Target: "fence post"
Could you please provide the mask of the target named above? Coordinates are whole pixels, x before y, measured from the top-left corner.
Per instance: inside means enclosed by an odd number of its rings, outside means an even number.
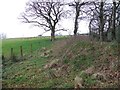
[[[23,49],[21,45],[20,47],[20,52],[22,58],[23,56]]]
[[[14,56],[13,53],[13,48],[11,48],[11,58],[12,60]]]
[[[6,64],[5,63],[5,57],[3,53],[2,54],[2,65]]]
[[[31,46],[31,50],[30,48],[31,52],[31,57],[33,52],[32,50],[33,46],[32,48],[32,43]]]
[[[5,60],[5,57],[3,53],[2,56],[2,60]]]

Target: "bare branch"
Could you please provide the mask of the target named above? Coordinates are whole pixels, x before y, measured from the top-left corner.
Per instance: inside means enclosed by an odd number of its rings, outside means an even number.
[[[51,31],[52,34],[50,34],[54,36],[55,34],[56,25],[57,25],[61,18],[63,13],[63,9],[62,8],[63,4],[60,3],[62,2],[55,2],[51,1],[47,2],[42,2],[41,0],[38,0],[34,1],[29,1],[27,4],[26,11],[21,15],[21,19],[22,19],[24,23],[32,23],[34,26],[43,27],[45,31]]]

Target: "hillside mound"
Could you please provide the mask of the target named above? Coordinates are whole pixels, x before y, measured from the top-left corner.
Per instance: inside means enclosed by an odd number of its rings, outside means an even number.
[[[82,87],[86,87],[90,88],[95,87],[99,88],[100,87],[117,87],[118,85],[119,72],[118,71],[118,50],[117,43],[109,42],[100,42],[93,40],[91,41],[88,36],[79,36],[75,37],[71,37],[65,40],[59,41],[54,44],[53,49],[52,47],[54,59],[52,57],[52,61],[51,61],[43,68],[48,69],[50,69],[53,75],[53,78],[58,78],[63,77],[67,79],[66,82],[67,83],[68,81],[68,84],[72,84],[73,87],[75,83],[75,77],[78,76],[78,77],[83,79],[85,81],[82,83]],[[71,81],[68,80],[71,78]]]
[[[101,42],[93,40],[90,40],[88,36],[77,36],[75,37],[73,36],[68,38],[59,40],[54,42],[50,49],[49,48],[43,47],[42,49],[35,51],[33,56],[24,61],[18,62],[17,62],[11,65],[4,69],[3,78],[3,87],[22,88],[109,88],[117,88],[118,86],[118,81],[119,75],[118,68],[118,48],[117,43],[113,42]]]

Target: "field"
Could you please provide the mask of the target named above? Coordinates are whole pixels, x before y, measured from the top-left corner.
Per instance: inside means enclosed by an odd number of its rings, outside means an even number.
[[[49,37],[44,38],[46,37],[43,37],[39,38],[30,38],[16,39],[7,39],[2,41],[2,49],[3,55],[8,56],[12,53],[9,52],[11,52],[11,48],[15,49],[14,50],[14,53],[17,55],[21,54],[20,53],[20,46],[23,46],[23,51],[25,54],[29,54],[31,51],[30,52],[31,45],[32,43],[32,50],[34,51],[43,47],[47,47],[51,45],[52,42],[48,39]]]
[[[76,83],[75,79],[77,75],[79,78],[77,79],[83,79],[83,82],[78,82],[81,83],[82,87],[90,88],[97,87],[105,87],[103,88],[110,87],[117,87],[118,83],[118,70],[116,65],[117,61],[118,52],[117,51],[117,44],[114,42],[103,42],[91,41],[86,37],[74,37],[68,38],[59,37],[56,41],[52,42],[50,41],[48,37],[44,38],[37,38],[17,39],[10,39],[4,40],[2,44],[3,53],[6,58],[3,65],[3,78],[2,83],[4,88],[56,88],[74,88]],[[22,44],[25,56],[25,59],[20,60],[18,60],[22,58],[16,59],[19,61],[14,62],[10,59],[7,58],[10,56],[10,47],[15,48],[14,50],[15,54],[19,57],[19,48]],[[33,46],[33,52],[31,55],[30,49],[30,45],[32,44]],[[101,77],[100,78],[96,77],[93,76],[97,74]]]

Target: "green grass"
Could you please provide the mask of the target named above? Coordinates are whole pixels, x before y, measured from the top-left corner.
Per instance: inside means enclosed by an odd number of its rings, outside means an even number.
[[[29,54],[31,51],[31,43],[32,45],[32,50],[35,51],[38,49],[41,49],[43,47],[49,47],[52,43],[47,36],[46,38],[44,37],[42,38],[33,38],[19,39],[7,39],[2,41],[2,51],[5,56],[10,56],[11,48],[15,49],[14,50],[14,52],[16,55],[20,55],[20,46],[24,47],[23,48],[24,55],[25,54]]]
[[[95,66],[104,64],[108,63],[105,58],[109,58],[109,54],[111,54],[113,59],[115,59],[116,53],[114,53],[116,49],[117,45],[114,43],[103,42],[102,44],[98,42],[93,43],[84,41],[77,41],[73,42],[70,44],[66,44],[63,48],[59,49],[60,51],[59,55],[54,56],[54,54],[52,57],[52,52],[54,52],[54,44],[57,45],[49,40],[49,38],[32,38],[30,39],[12,39],[4,40],[3,43],[3,48],[4,54],[9,55],[9,52],[7,52],[7,49],[11,48],[8,46],[12,46],[17,51],[15,52],[18,56],[19,54],[19,46],[22,45],[24,46],[25,53],[29,55],[30,53],[29,48],[31,47],[27,47],[32,43],[33,44],[33,48],[34,54],[33,52],[33,57],[28,58],[25,60],[18,62],[13,62],[12,64],[8,65],[8,64],[4,67],[3,68],[3,87],[14,87],[12,88],[18,87],[16,88],[20,87],[29,88],[29,87],[36,88],[74,88],[74,79],[76,76],[77,75],[84,79],[84,86],[89,88],[90,87],[95,85],[96,84],[96,80],[93,79],[92,76],[89,76],[81,72],[92,66]],[[68,72],[64,74],[59,77],[53,77],[52,78],[51,73],[53,73],[60,67],[62,67],[62,65],[68,65]],[[57,60],[55,59],[59,59],[62,61],[59,67],[55,67],[51,68],[44,69],[44,66],[49,63],[53,60]],[[40,56],[46,52],[50,51],[51,50],[53,51],[51,52],[50,52],[48,56]],[[44,47],[48,50],[38,50],[42,48],[43,48]],[[61,42],[63,38],[59,37],[58,41],[59,40],[61,40]],[[61,73],[64,73],[64,70],[60,69],[62,70]],[[69,52],[65,53],[68,49]],[[58,47],[60,46],[57,43]],[[64,58],[63,55],[63,54],[65,54]],[[97,61],[97,64],[94,63]],[[53,44],[53,49],[52,47]]]
[[[39,84],[37,83],[41,78],[39,78],[40,77],[39,76],[41,72],[41,66],[42,68],[44,64],[45,65],[47,59],[45,58],[38,58],[40,59],[36,59],[30,60],[28,62],[28,60],[20,62],[18,62],[14,64],[10,65],[12,66],[7,66],[7,67],[3,69],[3,88],[5,84],[6,85],[8,86],[6,87],[9,87],[17,85],[19,88],[19,86],[24,84],[25,83],[28,85],[27,83],[30,82],[28,83],[32,82],[34,84]],[[37,78],[38,76],[39,79],[37,80],[34,79]],[[38,75],[37,77],[35,76]],[[34,78],[32,77],[36,77],[35,78]]]
[[[14,52],[17,57],[20,53],[20,51],[19,47],[22,46],[23,46],[24,54],[28,55],[29,57],[30,51],[30,46],[32,43],[33,47],[33,54],[31,58],[25,58],[27,59],[19,62],[13,62],[6,60],[5,59],[5,63],[8,63],[4,66],[3,67],[3,87],[23,87],[21,86],[27,87],[31,87],[29,86],[36,87],[47,87],[46,85],[48,82],[48,87],[49,87],[55,83],[49,80],[45,80],[45,76],[46,74],[42,72],[41,74],[41,70],[43,67],[47,62],[50,58],[51,57],[41,56],[42,53],[44,53],[44,50],[39,50],[43,48],[43,46],[47,50],[49,50],[54,42],[51,42],[49,38],[50,37],[43,37],[41,38],[34,38],[18,39],[7,39],[2,41],[2,46],[3,54],[8,57],[10,56],[10,48],[14,48]],[[56,41],[63,39],[65,37],[57,37],[57,39]]]

